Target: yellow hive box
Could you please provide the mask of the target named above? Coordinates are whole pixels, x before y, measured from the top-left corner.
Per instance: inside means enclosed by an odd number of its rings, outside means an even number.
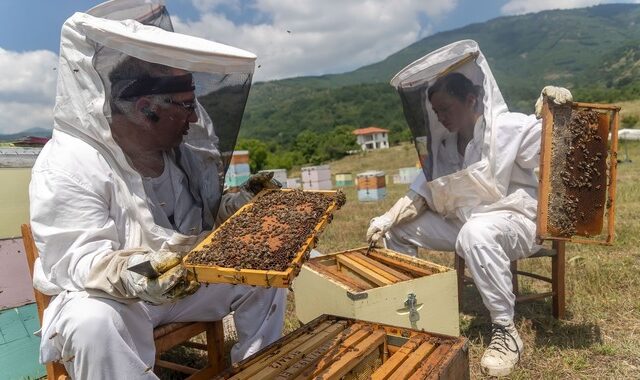
[[[330,204],[319,219],[313,230],[309,232],[304,242],[286,270],[282,271],[233,268],[210,265],[202,265],[190,263],[190,257],[197,251],[204,250],[205,246],[211,244],[212,240],[231,223],[231,221],[251,209],[259,198],[271,192],[277,191],[286,192],[301,191],[303,190],[283,189],[279,190],[265,190],[256,196],[252,202],[245,205],[241,208],[206,238],[184,258],[184,264],[187,269],[194,271],[199,282],[210,283],[224,283],[253,285],[269,287],[289,287],[293,279],[298,274],[303,263],[308,257],[310,251],[317,244],[317,237],[330,221],[333,212],[339,208],[335,198]],[[320,193],[335,197],[337,191],[303,191],[306,193]]]
[[[459,335],[458,297],[456,272],[452,269],[382,248],[373,248],[367,256],[367,248],[363,247],[322,256],[310,259],[303,267],[293,285],[295,300],[295,307],[298,319],[305,323],[325,313],[415,329],[422,329],[448,335]]]

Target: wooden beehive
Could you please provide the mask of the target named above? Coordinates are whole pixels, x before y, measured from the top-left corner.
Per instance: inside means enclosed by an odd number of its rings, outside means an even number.
[[[539,241],[547,239],[587,243],[612,244],[614,229],[617,159],[617,135],[620,107],[614,105],[583,103],[576,102],[562,106],[549,105],[545,98],[542,115],[543,119],[538,202],[537,237]]]
[[[321,165],[319,166],[302,167],[301,170],[302,187],[306,190],[328,190],[332,189],[331,173],[329,165]]]
[[[252,202],[247,204],[241,208],[206,238],[184,258],[184,264],[186,268],[194,271],[199,282],[210,283],[225,283],[255,285],[269,287],[289,287],[294,277],[298,274],[303,263],[308,259],[310,250],[316,246],[317,237],[330,221],[332,217],[332,213],[340,207],[338,191],[314,191],[313,193],[326,195],[333,198],[329,205],[315,222],[313,229],[302,235],[305,240],[296,252],[292,254],[293,258],[285,270],[272,270],[248,269],[241,267],[229,267],[197,264],[196,256],[202,251],[207,249],[218,234],[224,234],[226,229],[238,218],[244,214],[251,212],[251,207],[259,207],[261,198],[273,192],[281,192],[285,194],[293,194],[293,192],[302,192],[302,190],[283,189],[279,190],[265,190],[256,196]],[[267,233],[274,228],[274,223],[280,222],[272,220],[255,220],[255,224],[260,226]],[[252,238],[249,233],[238,236],[236,240]],[[305,209],[299,210],[287,210],[291,212],[306,213]],[[260,244],[270,245],[274,243],[272,239]],[[252,255],[251,251],[245,251],[242,255]],[[287,226],[280,226],[281,229]]]
[[[293,284],[296,314],[299,320],[306,323],[323,314],[330,314],[405,327],[421,329],[454,336],[459,335],[459,316],[456,272],[452,269],[383,248],[373,248],[367,255],[367,248],[363,247],[313,258],[305,263]]]
[[[356,183],[358,199],[360,201],[377,201],[383,199],[386,195],[386,179],[384,171],[366,171],[368,172],[359,173],[356,178]]]
[[[293,332],[222,373],[216,379],[321,379],[326,380],[353,379],[469,379],[468,348],[467,338],[449,336],[328,315],[324,315]]]
[[[351,173],[339,173],[335,175],[335,186],[338,187],[344,187],[353,186],[354,182],[353,177]]]
[[[247,150],[238,150],[233,152],[230,163],[233,165],[242,164],[248,164],[249,162],[249,151]]]

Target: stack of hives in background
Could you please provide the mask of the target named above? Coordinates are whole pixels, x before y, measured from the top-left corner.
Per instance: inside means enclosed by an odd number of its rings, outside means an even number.
[[[421,168],[417,167],[406,167],[398,169],[398,174],[393,176],[394,183],[399,184],[409,184],[413,182],[417,176],[422,172]]]
[[[261,173],[266,172],[264,173],[272,172],[274,173],[273,178],[274,179],[278,181],[283,187],[286,187],[287,181],[287,173],[286,169],[265,169],[267,170],[262,170],[258,172]]]
[[[449,379],[464,380],[470,378],[468,358],[468,343],[466,338],[442,335],[359,320],[328,315],[324,315],[291,333],[247,359],[227,369],[216,378],[225,379],[322,379],[326,380],[395,379]]]
[[[225,177],[225,187],[233,188],[238,187],[244,183],[248,179],[250,175],[249,156],[249,151],[245,150],[241,150],[237,151],[234,151],[231,159],[230,164]]]
[[[357,181],[358,201],[377,201],[383,199],[386,195],[386,184],[385,173],[382,171],[369,171],[357,174]]]
[[[338,187],[346,187],[353,186],[354,182],[353,177],[351,173],[340,173],[335,175],[335,186]]]
[[[328,190],[332,189],[332,185],[330,167],[327,165],[323,165],[319,166],[301,167],[302,186],[304,190]]]

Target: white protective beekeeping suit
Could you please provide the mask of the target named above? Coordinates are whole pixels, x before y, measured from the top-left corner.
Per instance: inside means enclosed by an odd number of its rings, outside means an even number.
[[[535,230],[537,180],[533,170],[538,164],[540,132],[540,122],[533,116],[509,112],[484,56],[475,41],[465,40],[443,47],[414,62],[398,73],[391,82],[401,97],[406,118],[412,133],[423,168],[424,176],[418,176],[400,208],[410,217],[386,230],[385,243],[391,249],[415,255],[417,247],[438,250],[456,250],[465,260],[493,320],[512,320],[514,297],[511,284],[510,261],[533,254],[539,247],[534,244]],[[481,97],[482,111],[474,128],[473,137],[467,146],[463,157],[459,156],[457,148],[457,134],[449,132],[438,120],[427,97],[428,88],[439,78],[453,72],[460,73],[482,88]],[[403,219],[401,214],[392,212],[377,219]]]
[[[119,268],[103,264],[108,257],[126,257],[127,252],[169,250],[186,253],[227,212],[222,186],[251,83],[255,56],[239,49],[145,25],[133,20],[115,21],[76,12],[62,27],[58,84],[52,139],[44,148],[34,167],[30,188],[32,228],[40,256],[35,265],[34,286],[46,294],[56,296],[45,311],[42,327],[41,361],[61,360],[74,378],[99,379],[156,378],[152,371],[155,354],[152,329],[159,324],[183,321],[218,320],[233,311],[239,340],[232,350],[232,360],[238,361],[277,339],[281,334],[284,312],[283,290],[221,285],[203,287],[193,295],[175,302],[157,306],[137,301],[121,283],[124,261],[118,261]],[[152,92],[155,85],[168,86],[158,81],[139,81],[122,87],[110,82],[108,73],[127,56],[187,72],[195,90],[197,122],[191,123],[180,145],[167,152],[165,170],[174,190],[171,219],[159,207],[158,196],[134,168],[112,135],[110,125],[113,116],[109,102],[112,88],[125,93],[140,87]],[[170,21],[161,2],[127,0],[119,3],[142,4],[133,18],[144,21],[163,20],[158,25],[170,30]],[[106,17],[123,8],[112,2],[115,8],[98,8],[92,13]],[[174,81],[168,85],[184,86],[184,82]],[[184,106],[174,103],[162,107]],[[109,18],[126,18],[122,14]]]

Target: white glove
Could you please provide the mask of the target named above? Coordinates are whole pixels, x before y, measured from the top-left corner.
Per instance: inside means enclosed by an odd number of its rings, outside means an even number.
[[[155,252],[150,252],[134,255],[128,258],[126,267],[121,271],[120,276],[124,285],[129,293],[143,300],[156,305],[173,302],[178,299],[188,296],[196,292],[200,285],[196,280],[194,274],[186,269],[182,264],[181,255],[167,250],[162,250]],[[126,269],[145,261],[150,261],[151,265],[159,277],[150,278]]]
[[[283,186],[280,182],[273,178],[274,172],[264,172],[251,175],[242,185],[239,191],[235,192],[225,192],[222,197],[220,205],[218,209],[215,224],[219,226],[239,209],[252,199],[257,194],[264,189],[278,189]]]
[[[571,92],[567,89],[562,87],[549,86],[545,86],[542,90],[540,95],[535,104],[535,114],[538,119],[543,115],[541,115],[543,103],[543,97],[546,96],[549,100],[554,102],[557,105],[561,105],[570,102],[573,100]]]
[[[382,216],[371,218],[370,224],[366,233],[366,239],[369,244],[374,244],[380,240],[392,226],[392,221],[384,213]]]
[[[371,220],[370,225],[366,234],[367,242],[370,244],[376,243],[380,238],[382,238],[391,227],[401,222],[415,217],[427,207],[426,200],[422,197],[410,189],[406,195],[401,198],[384,214]]]

